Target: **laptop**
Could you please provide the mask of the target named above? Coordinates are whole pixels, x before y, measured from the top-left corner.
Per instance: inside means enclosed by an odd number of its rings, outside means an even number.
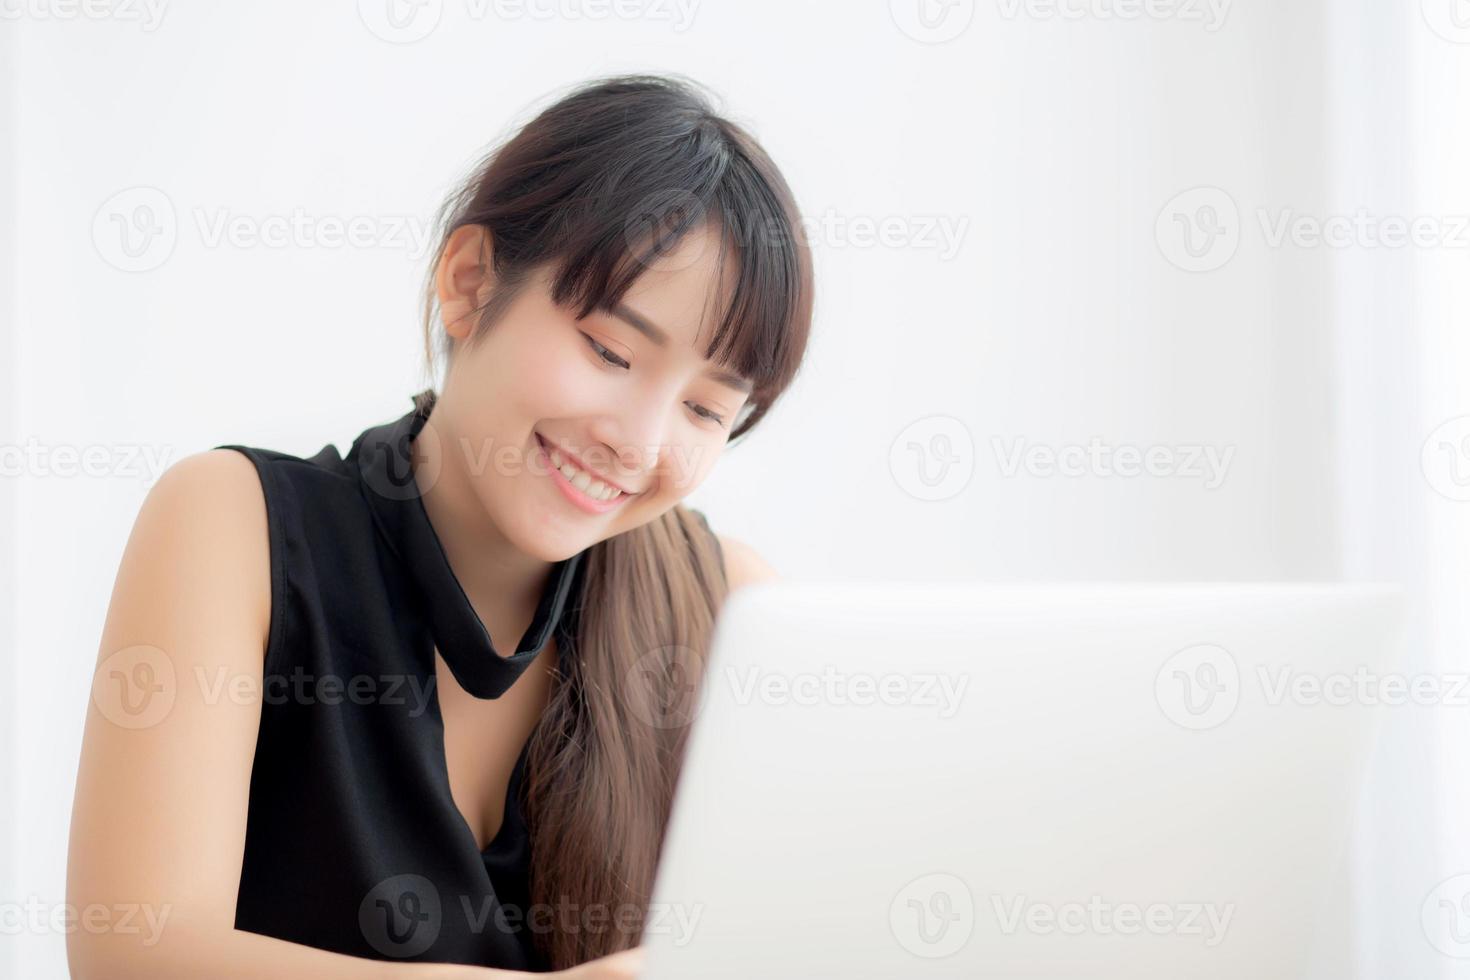
[[[709,663],[684,719],[693,726],[644,932],[648,980],[791,978],[1205,978],[1353,976],[1347,850],[1375,723],[1393,707],[1403,597],[1393,587],[1297,584],[1004,587],[962,584],[837,584],[776,580],[735,591],[718,618]]]

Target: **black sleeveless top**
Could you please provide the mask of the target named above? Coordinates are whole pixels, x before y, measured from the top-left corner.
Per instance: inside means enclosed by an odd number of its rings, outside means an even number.
[[[431,397],[400,418],[361,432],[344,460],[332,444],[306,459],[267,449],[225,444],[252,459],[264,490],[269,530],[272,605],[265,661],[262,713],[249,790],[248,819],[234,928],[345,954],[382,960],[448,962],[538,972],[550,969],[533,944],[534,930],[550,927],[529,903],[529,839],[519,797],[528,753],[524,745],[510,777],[502,826],[482,853],[451,795],[435,679],[435,647],[462,688],[479,698],[496,698],[509,689],[555,633],[559,658],[571,655],[586,550],[554,565],[530,625],[511,656],[500,656],[450,568],[412,476],[410,442],[427,420]]]

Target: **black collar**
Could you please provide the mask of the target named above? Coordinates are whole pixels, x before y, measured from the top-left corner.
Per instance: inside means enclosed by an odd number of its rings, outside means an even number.
[[[419,397],[414,408],[393,422],[366,429],[354,442],[346,460],[359,473],[359,486],[378,528],[420,592],[436,646],[461,686],[476,698],[497,698],[506,691],[544,648],[569,605],[577,570],[586,555],[586,550],[554,564],[532,621],[511,657],[503,657],[495,650],[489,635],[454,574],[426,512],[412,470],[411,441],[425,424],[434,399]]]

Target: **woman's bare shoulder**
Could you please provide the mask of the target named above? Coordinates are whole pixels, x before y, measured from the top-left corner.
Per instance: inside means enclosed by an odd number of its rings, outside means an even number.
[[[269,539],[265,493],[253,460],[234,449],[212,449],[188,455],[168,467],[149,491],[134,522],[120,572],[142,587],[133,593],[151,617],[164,612],[156,604],[184,587],[241,611],[262,630],[268,625],[271,599]]]
[[[723,553],[727,583],[730,591],[747,585],[779,578],[779,574],[763,557],[755,548],[742,540],[725,534],[717,534]]]

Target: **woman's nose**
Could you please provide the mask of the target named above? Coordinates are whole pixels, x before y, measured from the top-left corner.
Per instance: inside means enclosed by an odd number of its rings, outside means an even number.
[[[623,405],[619,411],[604,417],[592,434],[599,444],[606,445],[613,456],[610,464],[614,470],[614,475],[636,482],[641,486],[646,485],[657,471],[664,456],[664,441],[666,437],[666,413],[646,399]]]

